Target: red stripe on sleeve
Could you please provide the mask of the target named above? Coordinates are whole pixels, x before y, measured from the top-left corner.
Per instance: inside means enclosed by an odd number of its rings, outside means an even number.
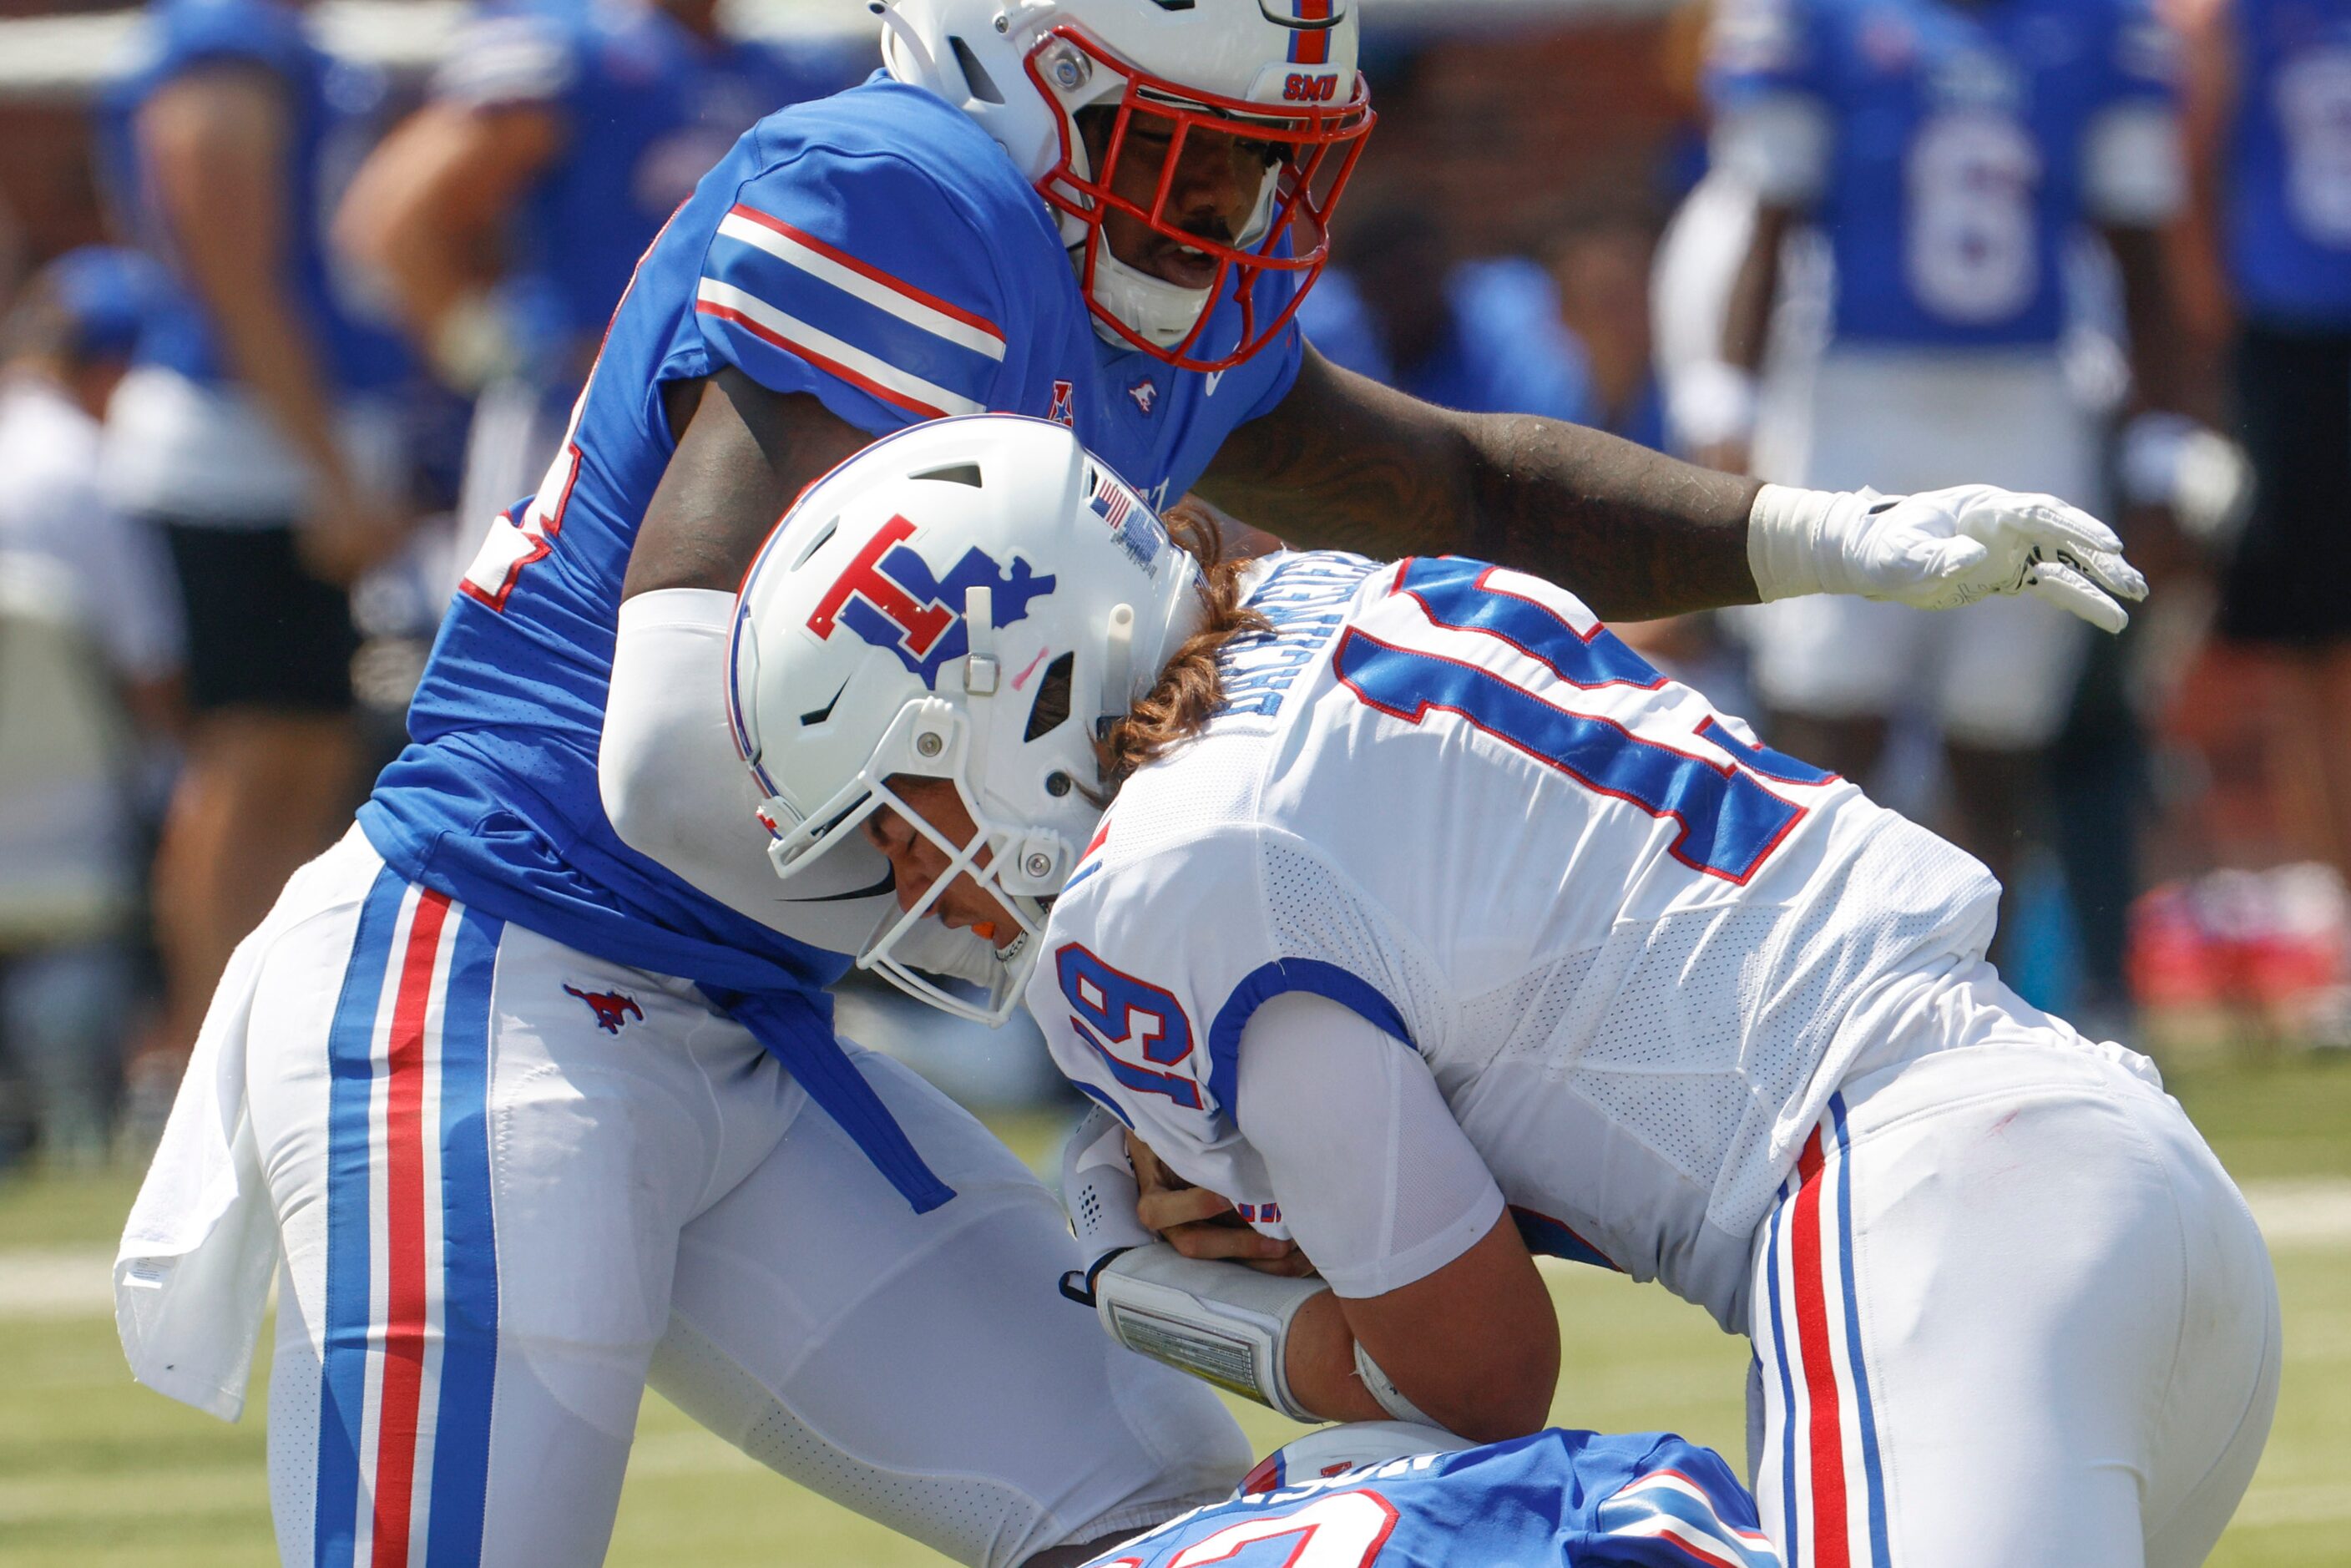
[[[1713,1552],[1674,1534],[1667,1534],[1656,1538],[1673,1546],[1688,1558],[1709,1568],[1741,1568],[1741,1564],[1731,1558]]]
[[[373,1563],[405,1565],[410,1556],[411,1517],[428,1312],[423,1108],[426,1019],[443,925],[450,904],[446,896],[427,890],[419,894],[397,988],[388,1051],[385,1171],[388,1244],[387,1305],[373,1500]]]
[[[1808,1440],[1813,1518],[1811,1534],[1814,1568],[1848,1568],[1847,1506],[1839,1394],[1832,1356],[1824,1288],[1821,1210],[1823,1183],[1820,1179],[1823,1163],[1821,1132],[1816,1128],[1798,1161],[1802,1183],[1796,1198],[1792,1246],[1796,1314],[1809,1408]]]
[[[810,234],[755,208],[739,204],[731,209],[731,214],[758,225],[792,240],[875,283],[997,339],[1005,342],[1005,332],[992,321],[904,281]]]
[[[887,387],[833,360],[771,330],[737,309],[706,300],[696,301],[696,312],[728,320],[763,340],[793,354],[874,397],[925,419],[944,418],[947,412]]]

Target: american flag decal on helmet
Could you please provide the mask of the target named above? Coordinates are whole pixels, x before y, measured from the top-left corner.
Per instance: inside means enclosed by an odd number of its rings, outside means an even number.
[[[1151,570],[1159,554],[1160,531],[1152,526],[1152,517],[1123,486],[1106,477],[1100,478],[1088,503],[1090,509],[1102,517],[1124,552],[1144,570]]]

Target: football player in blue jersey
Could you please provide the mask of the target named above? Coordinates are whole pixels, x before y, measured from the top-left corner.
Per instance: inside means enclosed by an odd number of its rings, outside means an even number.
[[[785,48],[724,34],[714,0],[625,0],[581,10],[503,7],[488,11],[458,37],[431,85],[428,102],[390,133],[355,176],[338,217],[339,241],[389,284],[405,322],[446,384],[480,396],[459,514],[475,528],[530,487],[544,465],[637,257],[697,181],[754,121],[779,108],[849,86],[862,71],[857,54],[835,45]]]
[[[1809,375],[1788,379],[1793,407],[1766,409],[1753,471],[1793,484],[1925,488],[1975,476],[2018,487],[2081,497],[2099,485],[2099,433],[2061,361],[2069,255],[2095,232],[2119,264],[2140,413],[2132,440],[2175,446],[2191,432],[2178,416],[2177,325],[2159,233],[2184,191],[2175,100],[2176,41],[2144,0],[2032,0],[2014,5],[1960,0],[1735,0],[1719,17],[1710,68],[1716,165],[1760,202],[1722,331],[1722,363],[1749,384],[1762,357],[1785,238],[1802,229],[1821,237],[1834,277],[1825,350]],[[1917,696],[1939,728],[1951,773],[1955,836],[2005,878],[2039,788],[2039,758],[2064,717],[2085,646],[2073,619],[2017,600],[1949,620],[1917,616],[1897,605],[1818,602],[1767,608],[1748,619],[1757,685],[1781,744],[1858,779],[1874,768],[1896,710]],[[1746,466],[1742,430],[1713,459]]]
[[[1446,413],[1332,368],[1301,345],[1291,318],[1371,119],[1350,0],[907,0],[885,12],[884,76],[761,120],[700,183],[639,262],[538,494],[493,526],[455,601],[410,714],[411,737],[340,847],[298,873],[225,975],[118,1263],[119,1320],[138,1376],[207,1409],[235,1409],[272,1273],[282,1282],[270,1394],[274,1511],[288,1561],[595,1561],[605,1544],[645,1383],[767,1463],[967,1563],[1064,1563],[1226,1490],[1246,1462],[1236,1427],[1204,1390],[1104,1343],[1050,1294],[1079,1256],[1053,1198],[983,1128],[899,1069],[835,1038],[826,988],[896,914],[888,864],[858,848],[778,894],[723,699],[734,588],[793,495],[874,437],[942,413],[999,410],[1061,422],[1153,497],[1200,490],[1251,523],[1393,553],[1469,542],[1556,572],[1630,615],[1828,590],[1949,603],[2030,590],[2113,626],[2141,585],[2103,526],[2053,499],[1977,488],[1888,505],[1707,474],[1573,425]],[[985,551],[930,568],[879,547],[818,619],[936,671],[985,624],[1014,625],[1051,583]],[[967,1011],[1008,1011],[1008,969],[995,942],[939,926],[896,956],[983,987]],[[851,689],[809,692],[791,723],[813,740],[864,700]],[[1165,653],[1137,632],[1137,669]],[[1055,674],[1002,670],[1020,690]],[[950,462],[939,486],[981,482]]]
[[[1437,1568],[1468,1563],[1533,1568],[1780,1568],[1781,1556],[1758,1529],[1753,1500],[1716,1453],[1665,1433],[1611,1435],[1552,1429],[1510,1442],[1477,1448],[1437,1428],[1393,1420],[1319,1428],[1267,1456],[1228,1500],[1193,1511],[1110,1550],[1088,1568],[1181,1568],[1224,1562],[1249,1568]]]
[[[2311,854],[2351,872],[2351,613],[2338,587],[2351,578],[2351,529],[2343,525],[2344,497],[2351,491],[2351,5],[2343,0],[2198,0],[2189,9],[2190,122],[2196,135],[2199,231],[2214,252],[2236,319],[2230,382],[2236,427],[2254,468],[2253,509],[2224,576],[2219,625],[2223,636],[2273,654],[2286,681],[2287,701],[2271,706],[2270,760],[2278,776],[2317,782],[2304,833]]]

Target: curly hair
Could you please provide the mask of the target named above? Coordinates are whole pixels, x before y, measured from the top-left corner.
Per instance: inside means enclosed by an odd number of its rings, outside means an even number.
[[[1250,561],[1224,559],[1222,534],[1213,516],[1187,501],[1179,501],[1162,517],[1172,539],[1200,563],[1203,580],[1199,591],[1207,619],[1201,629],[1180,644],[1149,693],[1136,701],[1127,715],[1111,726],[1097,743],[1104,784],[1113,790],[1137,770],[1198,733],[1224,703],[1219,654],[1235,637],[1270,632],[1270,623],[1263,614],[1242,604],[1242,578]]]

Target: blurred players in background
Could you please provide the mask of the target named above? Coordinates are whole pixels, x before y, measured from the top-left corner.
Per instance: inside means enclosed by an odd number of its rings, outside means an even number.
[[[1520,257],[1465,261],[1456,255],[1442,223],[1425,203],[1376,210],[1351,227],[1343,267],[1329,267],[1300,308],[1298,320],[1311,342],[1331,361],[1440,406],[1472,413],[1523,413],[1572,421],[1583,420],[1588,399],[1586,368],[1580,350],[1561,321],[1558,295],[1540,267]]]
[[[324,246],[333,193],[367,146],[383,86],[375,73],[329,57],[312,40],[301,6],[267,0],[159,0],[146,15],[134,67],[114,84],[105,106],[106,172],[125,221],[171,271],[170,289],[110,409],[105,467],[119,505],[161,526],[179,577],[187,629],[188,750],[159,857],[155,890],[159,940],[167,962],[172,1044],[185,1046],[234,945],[257,922],[286,874],[330,843],[354,789],[350,664],[356,643],[344,585],[399,544],[406,521],[397,397],[408,363],[399,343],[372,320]]]
[[[2351,874],[2351,4],[2344,0],[2183,0],[2196,201],[2189,227],[2203,264],[2189,274],[2220,286],[2204,311],[2232,328],[2227,397],[2255,475],[2252,517],[2224,570],[2218,628],[2223,639],[2268,653],[2285,688],[2268,712],[2265,766],[2293,851]]]
[[[1856,483],[1865,470],[1890,491],[1928,488],[1978,472],[2018,488],[2083,497],[2099,490],[2097,431],[2065,381],[2057,349],[2065,320],[2063,255],[2083,228],[2101,233],[2119,264],[2141,407],[2174,407],[2177,379],[2168,351],[2178,340],[2158,232],[2181,200],[2172,37],[2133,0],[2033,0],[1993,8],[1940,0],[1865,6],[1844,0],[1741,0],[1719,16],[1711,63],[1716,165],[1756,199],[1746,257],[1726,308],[1721,361],[1731,379],[1752,376],[1761,362],[1785,237],[1807,226],[1823,238],[1835,276],[1827,343],[1783,449],[1750,452],[1729,421],[1712,460],[1808,486]],[[2040,756],[2060,728],[2085,641],[2070,618],[2017,600],[1942,618],[1873,602],[1822,601],[1751,612],[1754,675],[1782,747],[1857,778],[1876,766],[1898,708],[1921,700],[1938,725],[1952,779],[1953,836],[2010,882],[2016,843],[2041,795]]]
[[[1647,289],[1655,239],[1651,226],[1636,213],[1619,208],[1580,214],[1562,224],[1543,246],[1543,260],[1556,291],[1559,318],[1582,351],[1586,393],[1580,421],[1661,451],[1667,448],[1662,402],[1654,364]]]
[[[446,385],[478,396],[459,509],[461,566],[490,517],[534,487],[551,455],[603,330],[642,252],[700,177],[755,120],[777,109],[847,87],[872,63],[870,52],[804,47],[795,53],[724,34],[716,0],[622,0],[596,7],[490,8],[459,37],[430,85],[427,102],[390,133],[355,178],[338,221],[339,245],[388,287],[402,322]]]
[[[39,1152],[51,1166],[87,1166],[104,1157],[121,1040],[131,1006],[134,921],[141,910],[148,778],[139,735],[160,738],[174,727],[180,653],[180,611],[153,532],[113,512],[99,492],[100,417],[133,352],[154,286],[151,265],[134,253],[89,246],[57,258],[40,273],[0,328],[0,1071],[24,1083]],[[12,1155],[7,1130],[0,1127],[0,1166]]]

